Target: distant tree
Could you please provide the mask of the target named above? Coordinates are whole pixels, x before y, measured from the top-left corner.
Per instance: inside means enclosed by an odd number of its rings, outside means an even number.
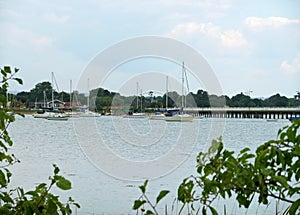
[[[224,107],[226,104],[226,100],[225,96],[209,95],[209,100],[211,108],[212,107]]]
[[[242,93],[236,95],[231,98],[228,104],[228,106],[233,107],[250,107],[251,105],[251,100],[249,96],[245,95]]]
[[[168,92],[168,107],[177,107],[181,106],[179,102],[178,104],[178,101],[180,97],[178,93],[174,91],[170,91],[172,92]],[[160,106],[164,106],[165,108],[165,94],[160,102],[158,99],[158,102]]]
[[[194,100],[197,105],[197,107],[210,107],[209,98],[208,93],[206,91],[202,90],[198,90],[197,93],[198,94],[192,94],[194,98]]]
[[[30,98],[30,92],[27,92],[23,91],[18,93],[17,93],[15,97],[17,101],[18,104],[25,104],[25,106],[27,106]]]
[[[289,106],[289,102],[288,98],[284,96],[279,96],[281,95],[277,93],[277,94],[272,96],[265,100],[264,101],[264,106],[267,107],[287,107]]]
[[[44,82],[43,82],[36,84],[34,88],[30,90],[30,101],[36,101],[34,100],[43,101],[44,97],[44,91],[45,93],[45,94],[49,101],[50,99],[51,101],[52,93],[52,86],[50,82],[46,81]]]

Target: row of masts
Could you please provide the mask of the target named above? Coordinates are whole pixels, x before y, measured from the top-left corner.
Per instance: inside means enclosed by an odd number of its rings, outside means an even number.
[[[187,100],[186,102],[186,98],[185,81],[186,83],[187,92],[189,92],[189,86],[188,82],[186,69],[183,61],[182,68],[182,78],[181,76],[182,82],[182,89],[181,104],[181,108],[185,108],[186,106]],[[139,89],[139,83],[137,81],[137,85],[136,108],[137,110],[139,107],[139,90],[140,90],[141,99],[140,100],[140,106],[142,111],[142,89]],[[165,108],[168,109],[168,84],[169,86],[168,80],[168,76],[166,76],[166,91],[165,104]]]
[[[185,87],[184,85],[186,79],[187,88],[189,92],[188,85],[188,81],[185,66],[183,61],[182,68],[182,91],[181,106],[183,109],[186,105]],[[52,105],[54,109],[54,82],[55,82],[57,89],[58,87],[57,82],[55,78],[53,71],[51,74],[51,78],[52,90],[51,95]],[[166,76],[166,91],[165,104],[166,110],[168,107],[168,80],[168,76]],[[139,89],[139,84],[137,81],[137,96],[136,100],[137,100],[136,104],[137,110],[139,107],[139,90],[140,90],[140,94],[142,97],[142,90],[143,89]],[[70,80],[70,98],[69,103],[70,101],[70,107],[72,107],[72,90],[73,92],[72,85],[72,80]],[[89,80],[88,78],[87,89],[88,87],[87,103],[87,107],[89,107]],[[46,93],[44,90],[44,107],[46,107]],[[140,99],[140,106],[142,110],[142,99]]]

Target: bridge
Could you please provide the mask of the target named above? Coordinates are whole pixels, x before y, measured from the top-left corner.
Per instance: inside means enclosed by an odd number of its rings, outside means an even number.
[[[184,109],[187,113],[191,114],[196,117],[199,116],[218,118],[249,118],[272,119],[288,119],[293,116],[297,116],[300,117],[300,107],[292,108],[270,108],[266,107],[262,108],[254,107],[239,108],[241,107],[236,108],[232,107],[216,108],[215,107],[209,108],[188,108],[188,107]]]

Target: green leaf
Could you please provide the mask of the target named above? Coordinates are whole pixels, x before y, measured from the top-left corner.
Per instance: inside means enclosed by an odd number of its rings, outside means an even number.
[[[150,211],[152,210],[147,210],[145,214],[146,215],[154,215],[154,212]]]
[[[136,200],[134,201],[133,210],[135,210],[139,209],[142,205],[146,203],[146,201],[144,200]]]
[[[274,176],[271,178],[275,181],[279,182],[283,187],[288,189],[289,185],[288,186],[287,179],[285,177],[281,176]]]
[[[244,152],[250,151],[250,148],[245,148],[241,150],[240,153],[241,154],[246,153]]]
[[[166,190],[164,190],[160,191],[160,192],[156,199],[156,204],[167,195],[170,191]]]
[[[148,180],[145,180],[144,184],[138,187],[141,189],[141,190],[143,194],[145,194],[147,185],[148,184]]]
[[[54,178],[56,181],[56,186],[61,189],[64,190],[69,190],[73,187],[71,187],[71,182],[63,177],[61,176],[55,176]]]
[[[19,78],[14,78],[12,79],[18,82],[18,84],[23,85],[23,80]]]
[[[296,214],[297,210],[300,208],[300,198],[298,199],[293,203],[292,204],[289,210],[289,214],[293,215]]]
[[[54,165],[53,163],[54,170],[54,174],[57,175],[58,174],[60,170],[55,163]]]
[[[4,66],[4,72],[8,74],[11,74],[11,68],[8,66]]]
[[[0,171],[0,185],[3,187],[5,187],[7,184],[6,176],[5,175],[1,169]]]
[[[209,206],[210,210],[213,215],[218,215],[217,211],[211,206]]]

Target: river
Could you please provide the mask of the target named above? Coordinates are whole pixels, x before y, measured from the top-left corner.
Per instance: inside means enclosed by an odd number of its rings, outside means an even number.
[[[16,164],[11,168],[13,175],[11,187],[21,186],[28,190],[42,182],[46,182],[53,171],[52,164],[57,164],[61,170],[61,174],[72,181],[72,191],[53,190],[53,192],[60,195],[63,201],[70,196],[81,205],[80,209],[73,211],[79,214],[136,214],[131,210],[133,202],[141,195],[138,187],[146,178],[150,179],[148,186],[148,195],[153,201],[160,190],[167,189],[171,191],[167,198],[158,207],[162,214],[167,203],[169,212],[173,205],[172,215],[176,213],[181,204],[174,202],[178,186],[185,177],[195,174],[196,157],[199,152],[207,150],[212,139],[222,135],[225,147],[231,150],[237,151],[249,146],[253,151],[259,145],[270,139],[275,139],[279,128],[289,124],[289,120],[279,120],[272,123],[262,119],[196,119],[192,122],[181,123],[142,119],[127,119],[120,117],[107,116],[92,118],[72,118],[67,121],[52,121],[41,119],[36,119],[28,115],[24,118],[17,117],[16,121],[10,125],[9,130],[14,143],[10,152],[15,154],[21,162]],[[236,203],[220,200],[216,200],[215,206],[222,212],[225,203],[228,214],[275,214],[275,200],[267,207],[254,204],[247,210],[239,207]],[[254,202],[258,200],[254,198]]]

